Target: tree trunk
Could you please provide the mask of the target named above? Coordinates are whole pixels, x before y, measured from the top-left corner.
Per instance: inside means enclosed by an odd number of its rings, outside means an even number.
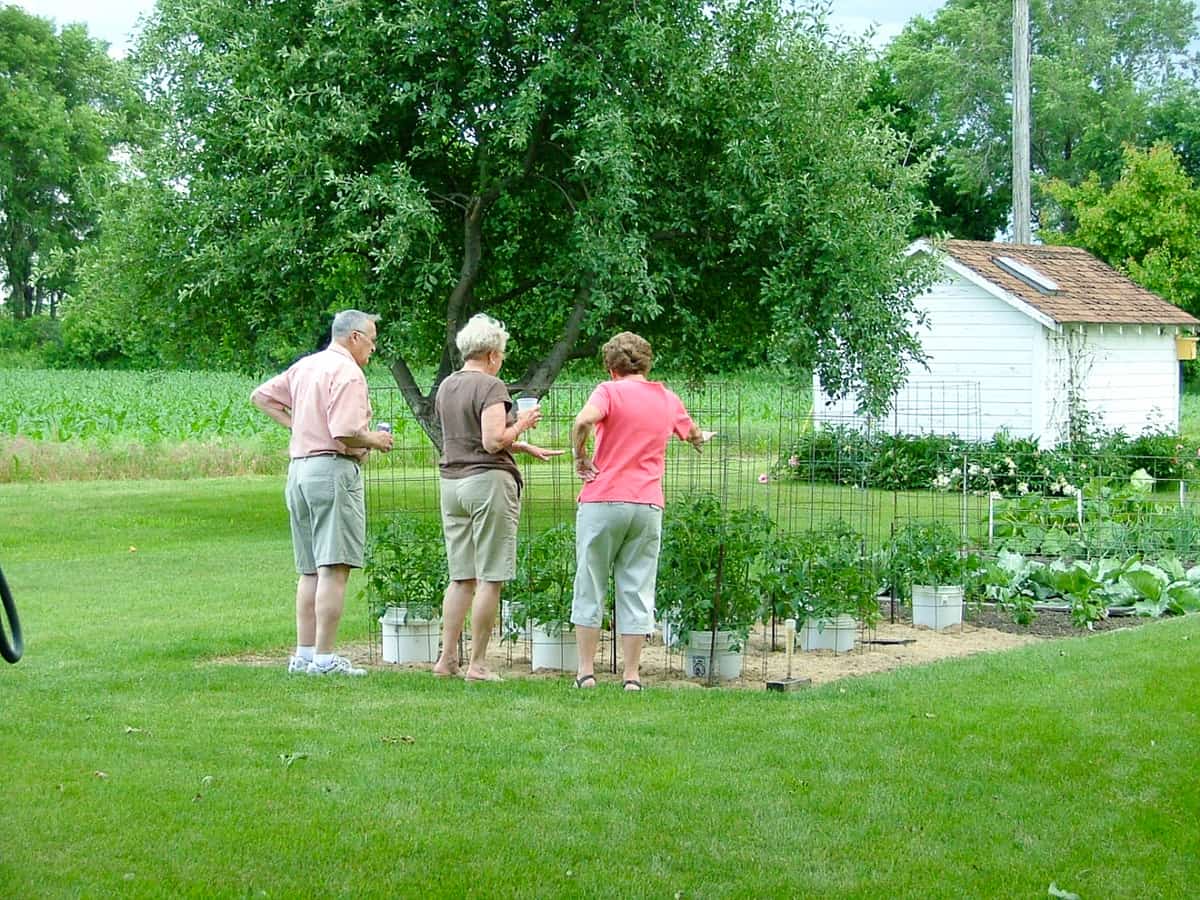
[[[541,397],[554,381],[567,361],[595,353],[599,343],[595,340],[579,343],[591,295],[589,282],[577,288],[572,309],[562,335],[542,360],[531,363],[520,379],[509,384],[511,392],[518,390]],[[428,393],[423,393],[405,359],[398,358],[392,362],[390,369],[406,403],[425,433],[440,452],[443,445],[443,437],[438,419],[434,409],[434,402],[438,388],[452,370],[452,366],[445,363],[451,358],[454,336],[458,331],[448,329],[442,360]]]

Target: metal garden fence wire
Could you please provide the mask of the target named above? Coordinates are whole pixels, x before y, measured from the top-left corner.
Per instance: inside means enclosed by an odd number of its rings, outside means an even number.
[[[723,504],[766,511],[783,534],[826,529],[837,521],[861,534],[868,549],[881,547],[899,524],[912,520],[942,521],[956,527],[963,544],[994,554],[1005,548],[1039,556],[1090,556],[1170,552],[1190,562],[1200,557],[1200,519],[1193,508],[1195,461],[1145,451],[1134,461],[1097,446],[1041,451],[1033,440],[981,439],[978,395],[969,382],[923,386],[881,419],[813,414],[809,394],[782,386],[765,410],[760,391],[752,408],[736,387],[711,381],[702,385],[672,385],[700,427],[718,432],[701,454],[679,440],[669,442],[664,486],[667,503],[702,491],[716,495]],[[396,514],[439,517],[437,453],[396,389],[375,388],[372,397],[377,421],[391,421],[396,445],[389,455],[373,455],[366,469],[368,524],[373,530]],[[568,454],[543,462],[517,456],[525,480],[519,538],[524,541],[560,523],[573,523],[579,485]],[[569,450],[569,427],[595,385],[557,382],[541,399],[542,420],[526,439],[543,446]],[[776,647],[776,622],[767,622],[763,646]],[[519,599],[523,588],[519,577],[505,592]],[[1159,474],[1148,482],[1137,483],[1139,469]],[[605,647],[615,669],[615,643]]]

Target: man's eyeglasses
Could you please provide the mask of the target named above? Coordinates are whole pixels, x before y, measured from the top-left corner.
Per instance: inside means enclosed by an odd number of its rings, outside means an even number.
[[[366,333],[360,330],[355,330],[351,333],[357,334],[363,337],[370,342],[372,348],[375,348],[377,345],[376,339],[372,337]]]

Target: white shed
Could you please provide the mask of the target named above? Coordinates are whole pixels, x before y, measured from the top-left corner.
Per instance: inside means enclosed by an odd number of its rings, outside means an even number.
[[[899,433],[937,433],[986,440],[1001,428],[1018,437],[1035,436],[1047,447],[1064,439],[1071,410],[1086,410],[1096,425],[1137,435],[1149,428],[1178,429],[1180,406],[1180,359],[1195,353],[1196,338],[1189,337],[1200,320],[1133,282],[1080,248],[951,240],[935,248],[924,240],[912,244],[909,253],[935,253],[946,276],[914,304],[926,319],[919,332],[929,368],[914,367],[907,382],[894,399],[892,411],[875,425]],[[854,396],[831,403],[814,377],[815,421],[860,422]]]

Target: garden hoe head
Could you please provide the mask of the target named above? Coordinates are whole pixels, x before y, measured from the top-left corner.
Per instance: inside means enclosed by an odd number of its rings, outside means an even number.
[[[785,621],[785,637],[787,670],[785,679],[768,681],[766,685],[768,691],[791,691],[803,687],[811,685],[811,678],[793,678],[792,673],[792,658],[795,635],[795,620],[790,618]]]

